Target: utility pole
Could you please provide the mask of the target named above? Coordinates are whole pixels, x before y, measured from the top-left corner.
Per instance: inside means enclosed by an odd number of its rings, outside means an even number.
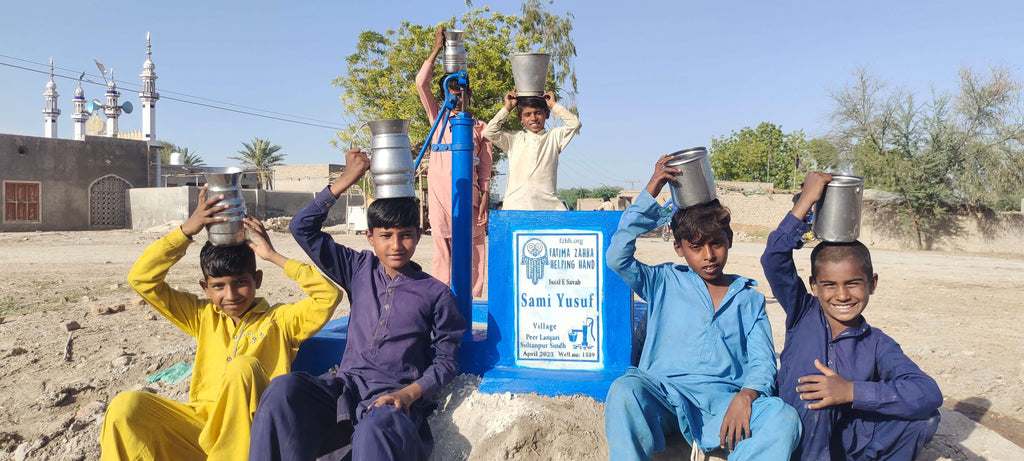
[[[639,180],[626,180],[623,182],[629,183],[630,185],[630,190],[635,190],[635,184],[643,182]]]

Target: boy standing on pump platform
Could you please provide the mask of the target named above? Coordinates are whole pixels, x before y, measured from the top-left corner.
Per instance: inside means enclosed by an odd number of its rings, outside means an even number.
[[[483,135],[508,155],[509,170],[502,210],[542,210],[565,211],[565,206],[557,196],[557,175],[559,155],[581,128],[581,123],[575,115],[556,101],[556,95],[550,91],[541,96],[518,96],[513,90],[504,96],[504,105],[486,126]],[[513,108],[518,106],[524,130],[516,132],[505,131],[501,128]],[[545,130],[544,126],[552,111],[565,122],[565,126]]]
[[[654,451],[664,450],[666,436],[679,431],[697,450],[728,449],[730,460],[787,460],[799,441],[800,429],[796,411],[774,396],[776,361],[764,296],[754,289],[755,280],[723,273],[732,239],[729,211],[717,201],[677,210],[670,218],[675,251],[688,265],[664,264],[651,267],[634,259],[636,237],[664,225],[660,206],[653,197],[682,171],[665,165],[672,157],[662,156],[647,187],[623,215],[607,252],[608,265],[648,304],[646,338],[638,367],[631,367],[611,384],[606,401],[605,424],[611,460],[651,460]]]
[[[936,382],[907,357],[895,341],[865,321],[862,315],[879,277],[873,271],[869,250],[859,241],[844,243],[821,242],[811,252],[810,294],[799,277],[793,259],[793,250],[802,247],[801,238],[809,229],[802,219],[821,197],[832,176],[823,172],[808,172],[799,199],[770,236],[761,262],[773,293],[786,313],[786,336],[778,379],[779,395],[797,410],[803,425],[803,439],[792,459],[815,460],[841,459],[874,460],[910,460],[915,458],[937,429],[942,396]]]
[[[357,251],[338,244],[321,227],[339,195],[360,179],[370,166],[366,153],[351,149],[346,155],[346,167],[341,177],[314,197],[313,201],[295,215],[289,226],[294,237],[318,267],[350,294],[351,306],[347,342],[338,372],[315,376],[304,373],[288,373],[272,381],[263,396],[253,424],[251,460],[310,460],[326,455],[323,459],[388,460],[427,460],[434,442],[426,419],[433,409],[430,399],[458,373],[457,351],[466,327],[449,287],[427,274],[412,260],[420,235],[418,203],[411,197],[376,199],[367,209],[367,239],[373,250]]]
[[[433,244],[432,275],[445,284],[449,284],[451,272],[452,206],[452,151],[430,152],[427,175],[428,189],[428,211]],[[474,156],[480,161],[474,166],[473,195],[474,220],[472,234],[472,296],[481,297],[485,278],[484,270],[486,263],[486,236],[491,172],[493,163],[491,142],[481,135],[486,124],[478,119],[473,128]],[[432,53],[423,63],[415,80],[419,97],[431,124],[441,115],[439,106],[430,91],[430,83],[436,59],[444,45],[444,27],[439,27],[435,33],[435,43]],[[449,113],[453,119],[469,100],[470,90],[459,88],[454,79],[450,81],[449,91],[458,97],[455,108]],[[452,143],[450,126],[443,132],[436,134],[437,143],[448,144]],[[443,98],[444,92],[442,87],[439,96]],[[442,75],[439,85],[444,82]]]
[[[217,206],[223,195],[206,200],[207,187],[199,192],[197,208],[185,223],[148,247],[129,272],[128,281],[150,306],[198,341],[187,403],[180,403],[146,392],[126,391],[117,395],[108,407],[100,439],[103,460],[247,460],[252,417],[261,394],[273,377],[288,372],[301,342],[317,333],[330,319],[341,297],[337,288],[310,265],[287,259],[275,251],[263,226],[257,219],[248,216],[243,220],[250,237],[246,244],[219,247],[207,242],[199,254],[203,277],[199,282],[209,300],[172,289],[165,281],[168,270],[183,257],[194,236],[208,224],[225,221],[214,216],[228,206]],[[295,280],[309,297],[297,303],[272,305],[254,292],[261,286],[263,272],[256,269],[255,255],[282,267],[286,276]]]

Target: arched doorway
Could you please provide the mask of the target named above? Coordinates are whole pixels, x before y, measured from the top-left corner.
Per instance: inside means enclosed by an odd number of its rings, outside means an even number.
[[[126,191],[132,187],[129,182],[115,175],[108,175],[98,179],[91,184],[89,190],[90,216],[90,228],[104,229],[127,228],[126,209]]]

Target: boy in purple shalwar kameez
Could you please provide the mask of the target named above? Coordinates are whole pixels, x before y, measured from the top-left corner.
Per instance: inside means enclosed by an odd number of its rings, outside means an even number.
[[[873,271],[869,251],[861,242],[841,243],[821,242],[811,254],[812,274],[809,279],[812,294],[807,291],[797,272],[792,251],[802,246],[801,238],[809,229],[803,218],[822,194],[832,175],[821,172],[811,172],[806,175],[800,198],[769,238],[761,262],[772,291],[786,313],[786,337],[777,379],[780,397],[796,409],[804,426],[801,444],[792,456],[792,460],[910,460],[915,458],[937,429],[942,396],[936,382],[907,357],[893,339],[867,324],[862,315],[879,277]]]
[[[368,240],[375,250],[359,252],[336,243],[321,227],[329,210],[341,193],[361,178],[370,165],[366,154],[355,149],[346,153],[346,167],[343,175],[292,218],[290,229],[294,237],[318,267],[349,294],[351,308],[346,349],[337,374],[328,373],[317,377],[304,373],[290,373],[274,379],[263,394],[253,424],[250,453],[251,460],[311,460],[321,455],[328,459],[389,460],[427,460],[434,443],[426,419],[434,407],[427,402],[458,373],[457,353],[466,324],[448,287],[426,273],[411,259],[420,237],[418,206],[413,198],[376,199],[367,209]]]

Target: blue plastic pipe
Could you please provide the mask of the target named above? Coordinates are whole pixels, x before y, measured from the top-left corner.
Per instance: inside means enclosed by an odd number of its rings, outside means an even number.
[[[454,107],[457,97],[449,93],[448,86],[449,80],[456,79],[459,85],[464,88],[468,88],[468,75],[466,71],[459,71],[458,73],[446,75],[442,82],[443,93],[445,98],[443,106],[439,109],[439,115],[435,120],[429,131],[427,138],[414,162],[414,170],[418,169],[428,147],[430,147],[434,152],[447,151],[451,149],[447,144],[432,144],[434,133],[438,131],[438,125],[442,134],[447,127],[450,112]],[[442,138],[439,134],[438,139]]]

